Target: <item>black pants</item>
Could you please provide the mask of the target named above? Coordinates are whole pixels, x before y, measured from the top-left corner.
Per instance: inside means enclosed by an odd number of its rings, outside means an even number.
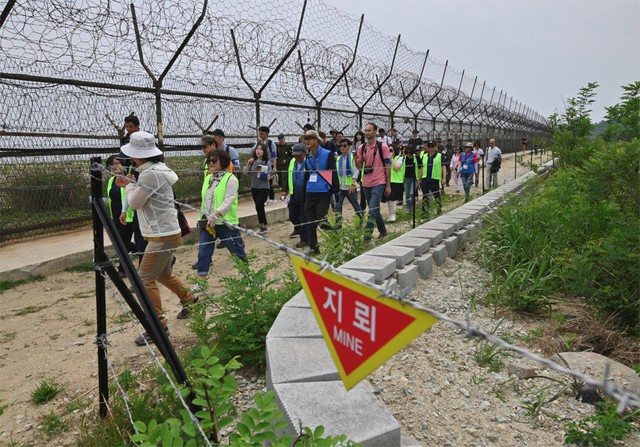
[[[122,225],[120,221],[119,217],[113,219],[115,226],[120,236],[123,241],[127,251],[130,252],[135,252],[136,250],[135,244],[131,241],[133,234],[133,222],[131,222],[126,225]],[[118,271],[123,272],[124,269],[121,263],[118,267]]]
[[[271,183],[270,182],[270,187],[268,191],[268,196],[270,200],[275,200],[275,196],[273,184]]]
[[[308,222],[309,247],[312,249],[318,249],[317,233],[318,221],[325,218],[329,210],[331,198],[333,193],[330,191],[325,193],[316,193],[308,192],[306,193],[304,210]]]
[[[258,218],[258,222],[260,226],[267,226],[267,221],[265,209],[265,203],[267,199],[269,193],[269,189],[262,189],[252,188],[251,192]]]
[[[450,162],[446,162],[445,166],[446,170],[446,186],[449,186],[451,178],[451,171]]]
[[[441,189],[440,191],[441,181],[439,180],[430,180],[422,179],[420,185],[423,195],[422,209],[424,213],[428,213],[430,208],[430,203],[432,195],[435,200],[436,200],[438,209],[437,211],[440,215],[442,206],[441,205]]]
[[[138,258],[140,264],[143,258],[143,254],[146,249],[148,243],[146,239],[142,235],[140,230],[138,216],[137,211],[134,215],[134,220],[132,224],[133,230],[134,242],[135,252],[139,253]]]
[[[308,228],[305,224],[307,220],[304,208],[305,203],[304,196],[299,199],[297,194],[292,195],[294,196],[290,196],[290,200],[288,205],[289,215],[290,220],[294,226],[295,230],[300,234],[300,241],[308,243]]]

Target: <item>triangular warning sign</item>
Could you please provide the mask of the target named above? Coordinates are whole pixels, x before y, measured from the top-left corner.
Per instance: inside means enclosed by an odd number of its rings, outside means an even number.
[[[329,185],[332,185],[332,181],[333,171],[329,170],[320,170],[318,171],[317,171]]]
[[[290,256],[306,294],[333,359],[346,388],[350,389],[417,336],[438,321],[433,315],[391,298],[381,297],[379,291],[329,271],[322,272],[320,267],[295,256]]]

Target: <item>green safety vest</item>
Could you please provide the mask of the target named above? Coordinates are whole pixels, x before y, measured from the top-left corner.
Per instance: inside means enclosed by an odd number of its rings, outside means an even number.
[[[129,206],[125,212],[125,221],[129,223],[133,222],[134,218],[134,210],[131,208]],[[113,186],[114,181],[116,177],[111,177],[108,182],[107,189],[107,197],[110,197],[110,191]],[[120,187],[121,193],[121,203],[124,204],[125,196],[125,189]],[[112,209],[110,199],[108,203],[110,215],[113,220],[113,216]]]
[[[293,179],[293,172],[295,168],[296,159],[292,158],[289,163],[288,168],[288,190],[290,195],[293,195],[294,190]]]
[[[349,176],[350,175],[346,175],[346,162],[345,165],[345,170],[346,184],[344,185],[342,183],[342,176],[338,175],[340,186],[351,186],[353,185],[353,175]],[[353,154],[348,153],[349,158],[350,157],[349,163],[352,172],[358,169],[355,165]],[[336,160],[336,170],[340,169],[339,168],[340,159],[344,156],[341,154]]]
[[[431,179],[434,180],[442,180],[442,153],[436,153],[433,162],[432,174]],[[427,167],[429,155],[427,151],[421,155],[423,167],[423,173],[422,178],[425,179],[427,175]]]
[[[215,209],[219,208],[224,199],[226,191],[228,180],[233,174],[229,172],[226,172],[223,177],[215,188],[214,193],[214,205]],[[234,200],[229,211],[224,215],[222,217],[225,221],[236,226],[239,222],[237,210],[238,202],[238,194],[236,193]],[[217,222],[216,225],[225,225],[221,222]]]
[[[213,174],[209,174],[205,175],[201,190],[201,210],[204,210],[205,200],[205,195],[210,185],[210,180]]]
[[[391,173],[390,183],[403,183],[405,175],[406,167],[404,161],[404,157],[403,160],[402,166],[399,170],[395,170],[392,164],[390,167]],[[401,155],[397,155],[397,156],[392,159],[395,163]]]

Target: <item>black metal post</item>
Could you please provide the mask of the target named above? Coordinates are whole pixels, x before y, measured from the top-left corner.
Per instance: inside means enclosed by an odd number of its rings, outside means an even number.
[[[99,396],[99,414],[101,418],[105,418],[108,413],[108,402],[109,398],[108,379],[108,371],[106,350],[106,346],[101,342],[97,342],[98,364]],[[106,304],[105,281],[100,271],[96,268],[95,275],[96,301],[97,339],[100,340],[106,333]],[[94,260],[105,258],[104,247],[103,225],[94,206],[92,206],[94,253]],[[98,170],[93,170],[90,166],[91,190],[91,201],[102,201],[102,173]],[[93,157],[91,160],[91,166],[102,163],[101,157]]]
[[[482,193],[484,196],[485,192],[485,160],[487,156],[486,152],[484,155],[483,153],[482,166]]]

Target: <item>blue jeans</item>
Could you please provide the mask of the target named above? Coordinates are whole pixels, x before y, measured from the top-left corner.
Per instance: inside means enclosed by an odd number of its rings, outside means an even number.
[[[370,187],[363,187],[368,207],[368,218],[366,227],[370,234],[372,234],[375,223],[381,235],[386,235],[387,233],[386,227],[380,211],[380,206],[382,197],[385,192],[386,186],[385,184],[381,184]]]
[[[463,186],[465,193],[465,199],[469,199],[470,197],[470,192],[473,181],[474,173],[463,173],[461,174]]]
[[[411,215],[415,202],[415,195],[417,184],[417,180],[414,178],[404,178],[404,186],[406,207],[407,213]]]
[[[338,227],[341,227],[342,213],[343,205],[345,197],[352,206],[358,217],[362,220],[363,216],[363,212],[358,202],[357,192],[350,193],[349,190],[340,190],[338,194],[338,199],[336,204],[335,211],[337,215],[337,221]]]
[[[216,238],[204,229],[200,229],[200,234],[197,267],[197,272],[198,276],[208,276],[210,266],[215,247],[215,240],[220,239],[225,241],[225,245],[231,254],[235,255],[245,262],[247,262],[247,257],[244,248],[241,243],[241,238],[239,230],[230,228],[225,225],[216,225]]]

